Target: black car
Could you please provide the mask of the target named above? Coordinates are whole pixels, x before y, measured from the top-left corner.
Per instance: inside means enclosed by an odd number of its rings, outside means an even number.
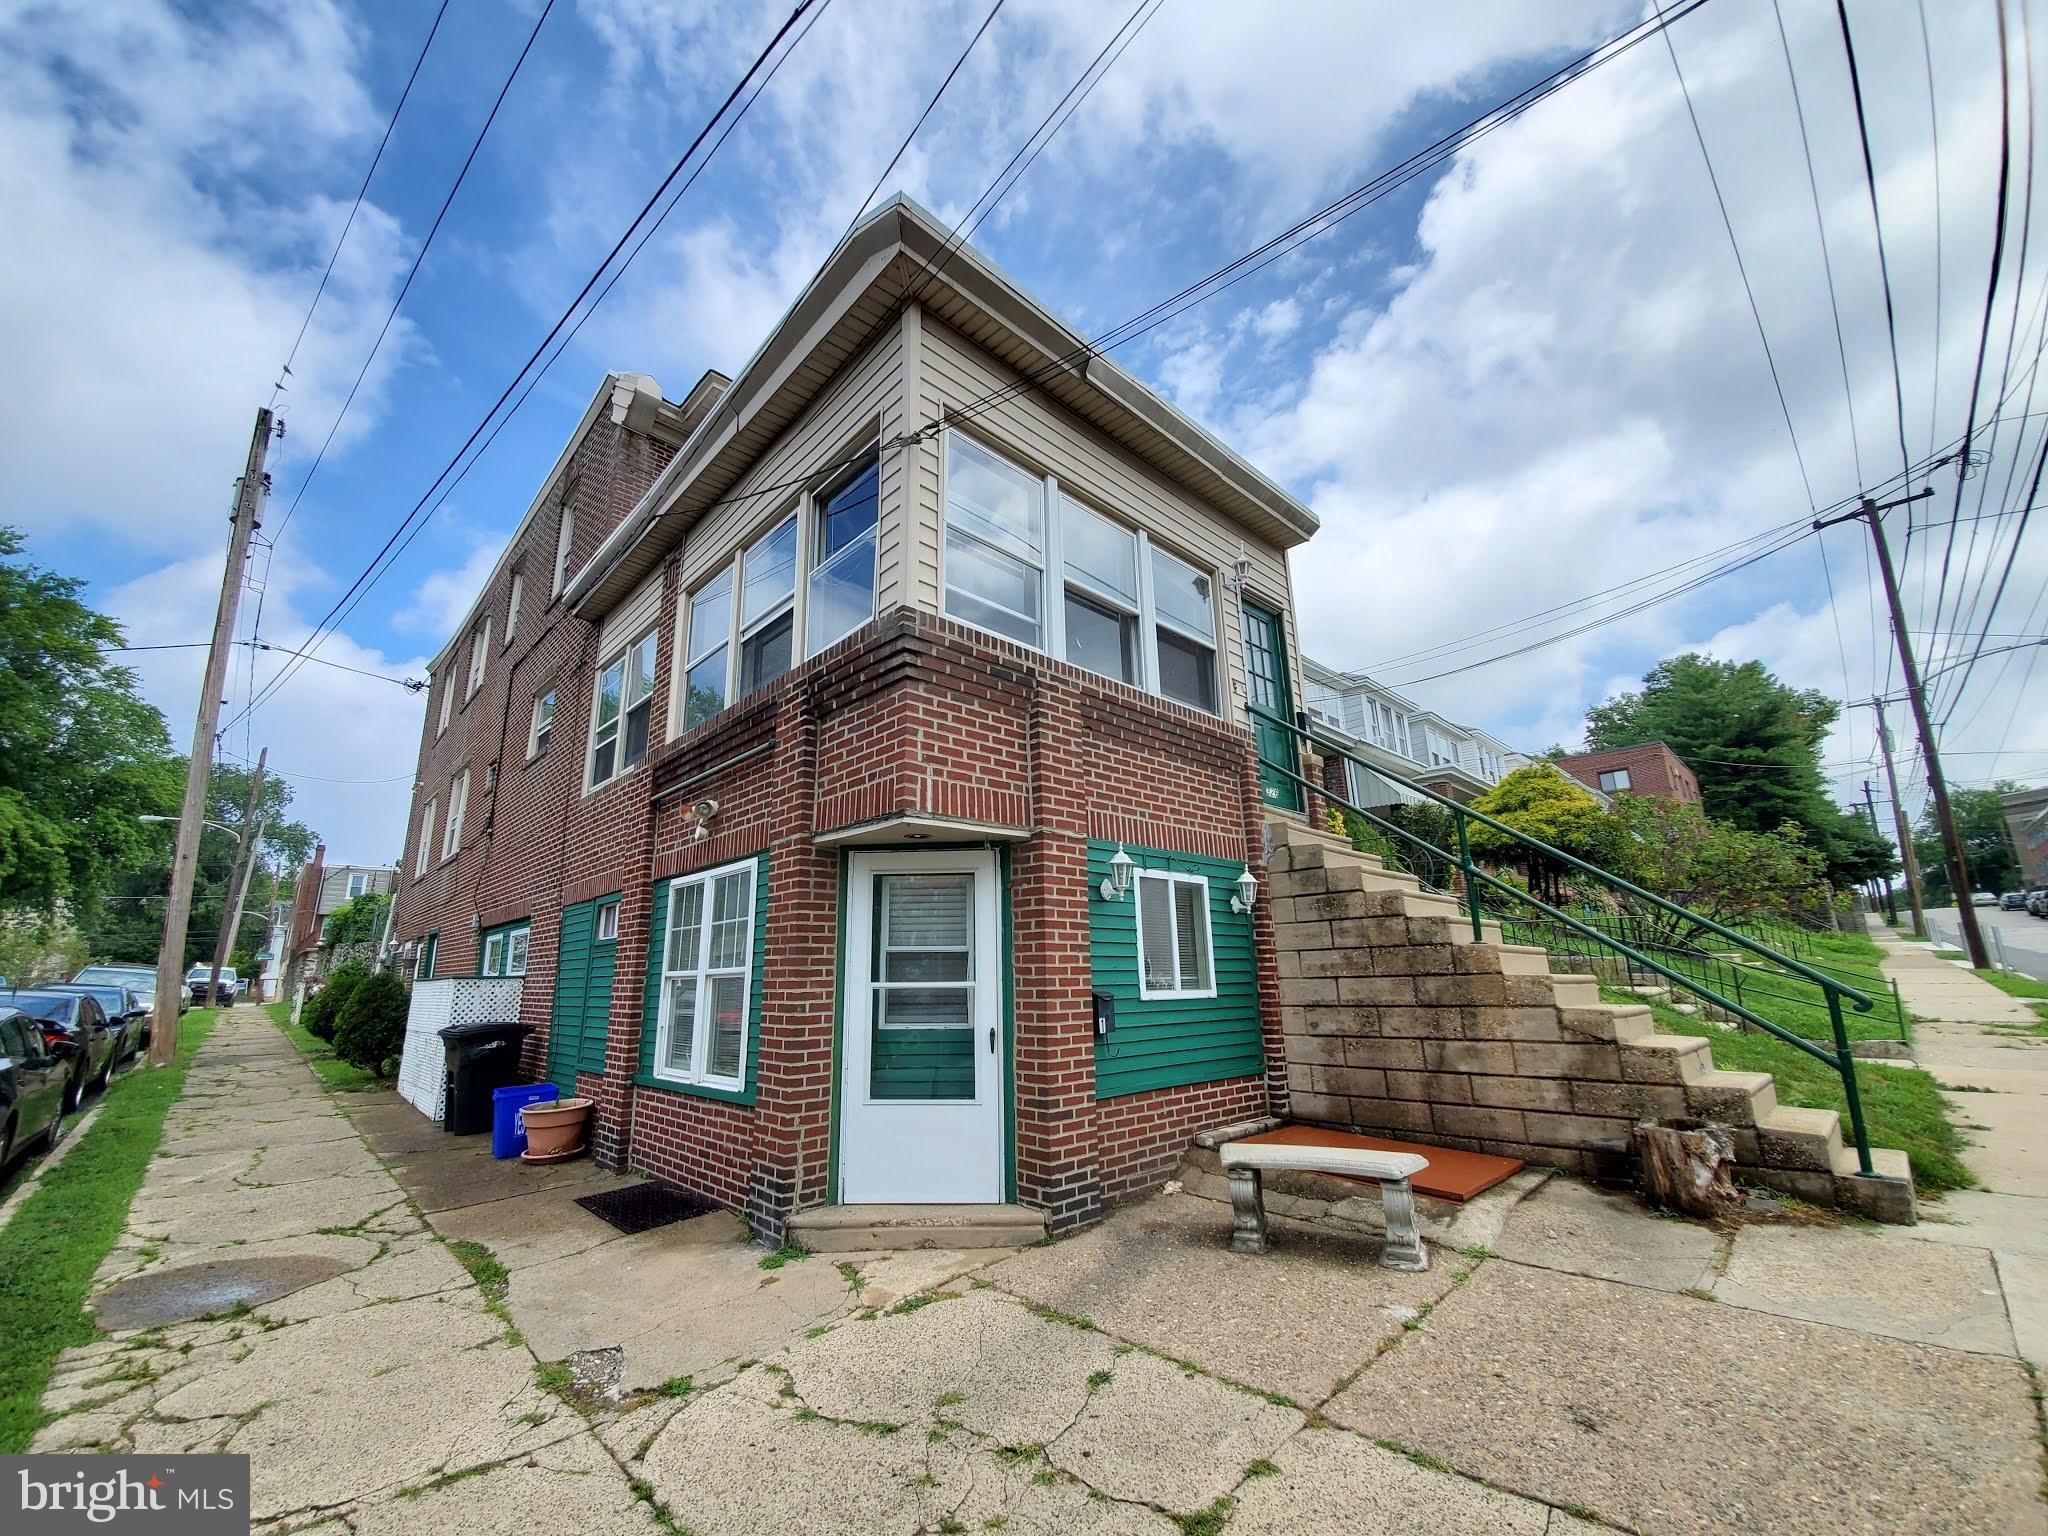
[[[41,1025],[17,1008],[0,1007],[0,1171],[4,1171],[18,1152],[34,1144],[45,1151],[54,1149],[62,1136],[70,1106],[68,1063],[47,1047]]]
[[[121,1036],[116,1056],[117,1062],[132,1058],[148,1040],[152,1013],[151,1005],[135,987],[114,983],[74,981],[70,983],[47,983],[37,990],[49,992],[75,992],[93,997],[107,1014],[110,1023],[119,1027]]]
[[[0,998],[0,1006],[10,1006],[28,1015],[40,1032],[45,1045],[68,1067],[65,1094],[67,1112],[76,1111],[88,1087],[104,1087],[113,1069],[121,1032],[110,1023],[98,1000],[84,993],[25,988]]]

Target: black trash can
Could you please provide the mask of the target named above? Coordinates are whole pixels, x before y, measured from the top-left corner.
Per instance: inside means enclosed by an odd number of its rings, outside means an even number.
[[[518,1082],[521,1043],[533,1027],[514,1021],[486,1021],[451,1025],[438,1031],[445,1045],[444,1130],[456,1134],[488,1133],[493,1127],[493,1090]]]

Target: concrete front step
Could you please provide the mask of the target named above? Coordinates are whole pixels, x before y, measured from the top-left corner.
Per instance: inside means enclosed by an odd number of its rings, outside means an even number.
[[[815,1253],[913,1249],[968,1249],[1027,1246],[1041,1241],[1046,1235],[1044,1212],[1018,1204],[858,1204],[815,1207],[797,1212],[788,1223],[791,1237]]]
[[[1684,1085],[1688,1107],[1701,1118],[1742,1127],[1755,1127],[1778,1108],[1775,1081],[1768,1073],[1721,1070],[1715,1067]]]

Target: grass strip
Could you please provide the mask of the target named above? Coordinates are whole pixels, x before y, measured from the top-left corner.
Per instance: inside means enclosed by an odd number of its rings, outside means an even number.
[[[360,1092],[392,1087],[391,1081],[378,1078],[374,1073],[342,1061],[327,1043],[320,1041],[292,1019],[292,1005],[288,1000],[266,1005],[265,1011],[307,1061],[312,1069],[331,1092]]]
[[[39,1406],[51,1372],[62,1350],[94,1341],[99,1335],[84,1304],[93,1275],[122,1233],[129,1208],[160,1141],[168,1108],[181,1096],[190,1062],[217,1021],[216,1010],[194,1010],[181,1021],[174,1064],[164,1068],[132,1070],[109,1085],[95,1119],[65,1158],[48,1172],[0,1232],[0,1421],[0,1454],[22,1454],[47,1417]]]
[[[1907,1152],[1918,1189],[1927,1192],[1973,1187],[1978,1182],[1962,1162],[1963,1141],[1934,1078],[1926,1071],[1862,1063],[1858,1069],[1858,1082],[1871,1144]],[[1709,1039],[1715,1066],[1723,1070],[1768,1072],[1776,1079],[1778,1101],[1789,1106],[1834,1110],[1842,1116],[1845,1143],[1851,1140],[1842,1079],[1832,1067],[1767,1034],[1720,1028],[1651,1000],[1652,1009],[1659,1032]],[[1642,1000],[1614,989],[1602,989],[1611,1001],[1634,1002]]]

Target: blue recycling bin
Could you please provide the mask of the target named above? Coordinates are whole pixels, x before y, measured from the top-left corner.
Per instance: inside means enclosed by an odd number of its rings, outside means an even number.
[[[527,1143],[521,1115],[523,1108],[533,1103],[553,1101],[559,1098],[558,1086],[550,1082],[497,1088],[493,1092],[492,1150],[494,1158],[502,1160],[517,1157],[525,1150]]]

